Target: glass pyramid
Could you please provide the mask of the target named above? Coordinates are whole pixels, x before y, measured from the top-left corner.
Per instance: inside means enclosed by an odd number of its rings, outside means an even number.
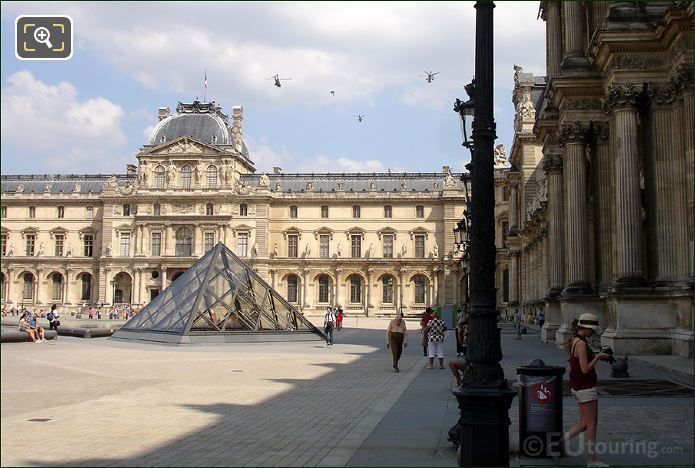
[[[220,242],[201,258],[144,308],[114,333],[113,338],[168,342],[173,343],[255,341],[279,341],[324,339],[323,334],[224,245]]]

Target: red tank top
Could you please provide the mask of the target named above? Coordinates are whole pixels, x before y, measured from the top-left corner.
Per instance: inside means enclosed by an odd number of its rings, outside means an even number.
[[[579,362],[579,358],[574,355],[574,349],[579,341],[576,341],[572,344],[571,355],[569,359],[569,365],[570,369],[569,374],[569,384],[571,389],[580,390],[596,387],[597,383],[597,375],[595,369],[593,368],[586,374],[583,373]],[[590,348],[587,342],[587,357],[588,361],[594,360],[595,355],[594,353]],[[580,339],[586,343],[586,341],[580,338]]]

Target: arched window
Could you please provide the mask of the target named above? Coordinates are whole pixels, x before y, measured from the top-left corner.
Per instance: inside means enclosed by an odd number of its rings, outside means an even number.
[[[190,189],[191,187],[191,181],[192,169],[190,165],[184,165],[181,169],[181,187],[185,189]]]
[[[293,303],[297,303],[298,299],[298,279],[296,275],[289,275],[287,278],[287,301]]]
[[[54,273],[52,276],[52,301],[60,301],[62,298],[62,276],[58,273]]]
[[[393,304],[394,300],[393,296],[394,288],[394,280],[392,276],[384,276],[382,280],[383,289],[382,296],[382,303],[387,304]]]
[[[361,277],[357,275],[352,275],[350,278],[350,303],[361,303],[361,292],[362,286]]]
[[[330,279],[328,275],[321,275],[319,278],[319,294],[318,303],[329,303],[329,289]]]
[[[192,233],[190,229],[184,227],[179,229],[176,233],[176,239],[175,256],[188,256],[192,255]]]
[[[25,300],[33,300],[34,294],[34,284],[33,275],[30,273],[25,273],[23,276],[23,293],[22,298]]]
[[[212,188],[213,188],[217,187],[218,179],[218,168],[214,165],[209,165],[207,168],[207,175],[206,177],[207,187]]]
[[[81,282],[82,286],[81,291],[81,301],[91,301],[91,275],[87,274],[83,274],[81,277]]]
[[[155,187],[158,188],[164,188],[165,186],[165,170],[163,166],[162,165],[158,165],[155,169]]]
[[[414,293],[415,295],[414,302],[420,304],[425,303],[426,279],[423,275],[418,275],[414,278],[415,288]]]

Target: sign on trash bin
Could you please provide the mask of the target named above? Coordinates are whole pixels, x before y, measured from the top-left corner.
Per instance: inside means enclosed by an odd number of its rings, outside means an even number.
[[[555,393],[554,395],[555,377],[538,377],[522,375],[519,380],[522,387],[531,387],[527,390],[531,393],[531,398],[526,398],[526,406],[527,424],[526,429],[531,432],[549,432],[555,430],[556,406],[554,403]]]

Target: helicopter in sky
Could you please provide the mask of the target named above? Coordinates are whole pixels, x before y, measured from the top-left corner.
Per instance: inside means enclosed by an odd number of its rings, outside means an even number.
[[[356,117],[358,122],[362,122],[365,117],[365,115],[356,115],[358,116],[354,116]]]
[[[279,75],[277,74],[271,77],[265,79],[268,80],[274,80],[274,85],[277,87],[281,87],[281,81],[290,80],[293,78],[279,78]]]
[[[421,75],[418,77],[426,77],[426,81],[427,83],[431,83],[434,79],[435,75],[439,74],[439,72],[425,71],[425,75]]]

